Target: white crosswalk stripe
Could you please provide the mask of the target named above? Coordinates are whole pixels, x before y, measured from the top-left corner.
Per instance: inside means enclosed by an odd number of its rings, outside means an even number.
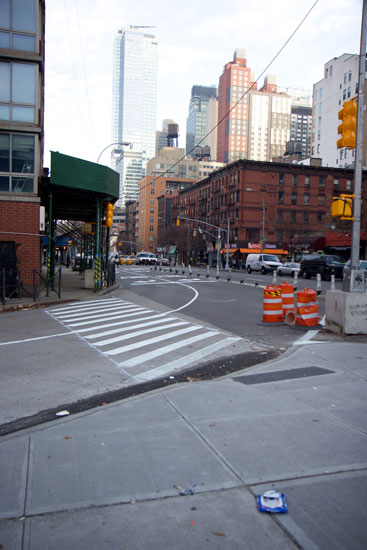
[[[233,347],[241,345],[241,349],[249,350],[249,343],[243,338],[231,337],[226,333],[187,321],[168,313],[161,313],[118,298],[110,298],[76,303],[48,310],[47,313],[81,337],[91,346],[112,359],[135,380],[146,381],[206,360],[210,356],[217,358],[217,352],[226,348],[231,352]]]

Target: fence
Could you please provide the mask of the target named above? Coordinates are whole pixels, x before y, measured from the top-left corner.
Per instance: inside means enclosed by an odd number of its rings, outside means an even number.
[[[33,279],[32,284],[26,287],[23,283],[20,270],[7,270],[3,267],[0,271],[0,300],[4,306],[9,300],[14,299],[22,300],[22,298],[27,297],[32,298],[34,302],[44,296],[49,297],[50,292],[55,292],[60,299],[61,296],[61,290],[62,268],[58,269],[55,274],[55,278],[52,282],[46,278],[40,272],[35,269],[33,271]]]

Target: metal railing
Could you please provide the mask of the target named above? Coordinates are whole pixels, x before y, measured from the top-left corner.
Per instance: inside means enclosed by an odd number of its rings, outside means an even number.
[[[0,271],[0,301],[4,306],[10,299],[15,299],[20,300],[25,297],[33,298],[33,301],[38,301],[42,295],[44,295],[49,298],[50,292],[55,292],[60,299],[61,296],[62,267],[55,272],[55,281],[50,281],[34,268],[33,273],[33,277],[32,284],[25,286],[22,280],[20,271],[12,269],[7,270],[3,267]]]

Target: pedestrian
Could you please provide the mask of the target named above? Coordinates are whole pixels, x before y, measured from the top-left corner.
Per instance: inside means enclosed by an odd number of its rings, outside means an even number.
[[[67,254],[66,263],[67,268],[71,267],[70,266],[71,260],[70,261],[70,256],[71,255]]]

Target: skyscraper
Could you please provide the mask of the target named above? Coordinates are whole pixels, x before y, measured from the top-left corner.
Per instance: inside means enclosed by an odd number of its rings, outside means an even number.
[[[145,33],[145,27],[131,26],[119,30],[114,40],[113,67],[112,128],[112,142],[116,144],[111,156],[112,162],[112,168],[118,171],[120,175],[120,188],[119,205],[123,206],[127,200],[136,200],[138,196],[138,181],[144,176],[147,161],[155,155],[156,121],[157,87],[157,42],[154,35]],[[122,145],[129,142],[130,148]]]
[[[206,110],[208,103],[211,98],[216,98],[217,90],[215,86],[200,86],[196,85],[192,87],[189,109],[189,114],[186,123],[186,154],[190,154],[196,145],[202,141],[208,131],[206,124]]]

